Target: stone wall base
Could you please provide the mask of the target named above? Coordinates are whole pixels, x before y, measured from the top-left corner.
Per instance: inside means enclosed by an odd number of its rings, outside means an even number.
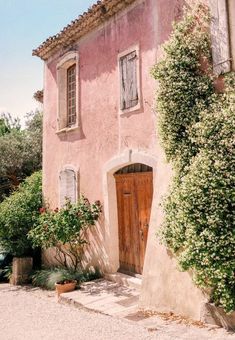
[[[11,276],[10,283],[14,285],[18,285],[22,284],[30,282],[29,281],[29,277],[32,270],[33,264],[33,259],[32,257],[18,258],[15,257],[14,259],[13,257],[12,275]]]
[[[213,304],[209,303],[204,303],[201,312],[201,321],[208,324],[217,325],[226,329],[229,330],[235,331],[235,311],[230,314],[226,314],[223,308],[217,307]]]

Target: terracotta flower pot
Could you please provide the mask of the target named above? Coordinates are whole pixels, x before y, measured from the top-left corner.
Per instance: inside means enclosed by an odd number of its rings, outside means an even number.
[[[69,280],[69,282],[61,283],[60,282],[56,283],[55,284],[56,291],[58,296],[63,293],[70,292],[74,290],[76,288],[77,282],[76,280]]]

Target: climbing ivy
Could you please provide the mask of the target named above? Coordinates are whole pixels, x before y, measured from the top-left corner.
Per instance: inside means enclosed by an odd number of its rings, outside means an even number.
[[[167,157],[175,170],[175,174],[168,197],[164,200],[165,220],[160,232],[161,239],[174,253],[182,270],[193,270],[195,282],[201,287],[206,288],[211,292],[211,300],[229,312],[235,310],[235,228],[234,224],[235,190],[235,145],[234,141],[235,121],[235,78],[233,72],[226,77],[224,94],[217,94],[214,85],[215,79],[212,75],[210,38],[209,33],[210,16],[207,7],[200,5],[190,11],[186,12],[181,22],[174,25],[173,32],[168,42],[164,46],[164,57],[153,69],[152,74],[159,82],[157,97],[157,106],[159,114],[159,130],[161,138]]]

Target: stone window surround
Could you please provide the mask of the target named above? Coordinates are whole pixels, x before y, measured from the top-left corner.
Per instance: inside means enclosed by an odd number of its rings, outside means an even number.
[[[123,51],[118,54],[118,67],[119,87],[118,95],[119,103],[119,113],[120,115],[124,115],[130,113],[140,110],[142,106],[142,97],[141,86],[140,67],[140,48],[139,44],[134,44],[136,45],[133,45],[127,49]],[[120,81],[121,77],[120,60],[123,57],[133,52],[136,52],[137,58],[137,83],[138,97],[139,99],[137,105],[133,107],[126,109],[122,110],[120,106],[121,90]]]
[[[70,51],[63,55],[57,64],[56,69],[57,67],[57,125],[57,134],[73,131],[79,128],[79,56],[77,51]],[[76,64],[76,87],[77,85],[76,94],[76,123],[70,127],[67,126],[67,72],[68,68],[75,64]]]

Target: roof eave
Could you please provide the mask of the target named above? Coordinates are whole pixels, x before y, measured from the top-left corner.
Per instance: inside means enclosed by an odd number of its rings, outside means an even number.
[[[92,6],[89,10],[65,27],[57,34],[51,37],[50,37],[37,48],[33,50],[32,55],[40,57],[43,60],[47,60],[51,56],[57,52],[61,47],[65,47],[69,45],[94,29],[98,27],[105,21],[129,5],[135,2],[137,0],[101,0]]]

